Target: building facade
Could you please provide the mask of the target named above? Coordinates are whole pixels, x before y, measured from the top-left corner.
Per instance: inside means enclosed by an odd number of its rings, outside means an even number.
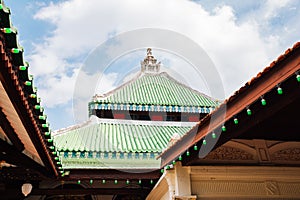
[[[73,179],[79,171],[87,174],[84,181],[89,181],[105,183],[114,183],[113,187],[119,183],[126,183],[127,187],[136,187],[143,188],[145,184],[149,189],[154,186],[163,170],[161,167],[161,161],[158,157],[160,153],[195,126],[197,121],[203,118],[212,111],[219,105],[218,101],[190,88],[174,79],[165,72],[160,72],[160,65],[152,54],[152,50],[148,47],[146,57],[141,63],[141,68],[139,73],[131,80],[106,94],[95,94],[89,104],[89,109],[90,119],[85,123],[73,126],[54,132],[54,143],[57,149],[57,153],[61,159],[65,177]],[[113,179],[98,175],[94,176],[100,171],[109,173],[109,170],[118,170],[121,172],[129,172],[126,177],[117,176]],[[159,176],[150,176],[143,178],[144,173],[155,173]],[[103,187],[102,183],[96,187]]]
[[[170,170],[166,171],[147,199],[299,199],[300,183],[300,155],[300,147],[298,125],[300,121],[296,116],[298,112],[297,106],[300,101],[299,89],[300,85],[300,43],[298,42],[279,57],[255,77],[248,82],[229,98],[213,112],[198,123],[197,134],[191,138],[188,133],[182,137],[173,145],[161,154],[162,166],[173,166]],[[206,149],[212,149],[207,154],[203,155]],[[192,150],[196,144],[199,149]]]
[[[146,58],[141,62],[141,70],[132,80],[105,94],[95,94],[88,105],[90,119],[83,123],[52,132],[34,86],[33,76],[28,73],[29,64],[23,60],[23,50],[19,45],[17,39],[17,30],[11,25],[9,9],[0,1],[0,117],[0,199],[161,199],[300,199],[300,146],[298,108],[300,100],[300,42],[296,44],[222,103],[188,87],[161,71],[161,67],[148,48]]]

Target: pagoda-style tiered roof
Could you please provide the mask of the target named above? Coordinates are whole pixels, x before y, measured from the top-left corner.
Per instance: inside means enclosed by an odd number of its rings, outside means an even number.
[[[152,54],[151,49],[147,49],[147,56],[141,63],[141,72],[133,79],[108,93],[104,95],[95,95],[89,105],[91,118],[88,122],[55,132],[54,141],[55,145],[62,160],[63,168],[75,169],[90,168],[96,169],[143,168],[159,169],[160,165],[160,159],[155,158],[166,148],[170,142],[174,142],[174,137],[178,139],[195,125],[195,122],[182,122],[168,121],[164,120],[164,116],[153,118],[157,121],[135,120],[131,120],[123,115],[124,118],[114,118],[117,114],[111,120],[106,116],[98,115],[94,110],[102,110],[135,111],[142,114],[145,111],[158,112],[197,113],[209,113],[218,105],[217,101],[179,82],[170,76],[165,72],[160,72],[160,65]]]
[[[95,95],[89,104],[90,114],[93,113],[90,111],[95,109],[104,110],[124,110],[137,111],[172,112],[203,113],[210,113],[213,109],[219,105],[218,101],[183,84],[174,79],[165,72],[160,72],[160,65],[153,56],[149,48],[147,55],[143,62],[141,62],[141,71],[135,78],[106,94],[102,95]]]
[[[191,129],[195,123],[189,122],[161,122],[147,121],[129,120],[107,119],[100,119],[94,116],[90,120],[83,124],[56,131],[54,138],[54,143],[62,158],[62,163],[64,168],[112,168],[116,169],[121,168],[160,168],[160,161],[155,158],[161,151],[167,147],[171,139],[174,135],[179,137]]]

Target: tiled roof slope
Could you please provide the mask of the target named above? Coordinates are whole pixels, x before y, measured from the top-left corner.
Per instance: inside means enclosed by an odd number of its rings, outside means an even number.
[[[172,136],[177,133],[181,136],[182,135],[192,128],[195,123],[169,122],[134,121],[132,120],[121,120],[97,119],[96,122],[92,120],[81,127],[70,128],[56,132],[54,138],[54,142],[58,151],[105,152],[135,152],[139,153],[148,152],[160,152],[165,148],[166,148]]]
[[[184,112],[184,110],[179,108],[187,107],[204,108],[202,107],[210,108],[214,108],[219,105],[218,101],[211,98],[195,90],[194,90],[170,77],[166,72],[158,73],[147,73],[141,72],[132,80],[128,82],[114,90],[104,95],[99,96],[99,95],[94,96],[90,105],[101,104],[144,105],[176,106],[177,106],[176,112]]]
[[[52,141],[50,131],[49,124],[47,120],[47,116],[44,114],[44,110],[40,104],[40,99],[37,95],[37,90],[33,83],[33,76],[28,73],[29,64],[23,60],[23,48],[19,46],[17,38],[17,29],[13,27],[10,18],[10,9],[4,5],[4,1],[0,0],[0,30],[1,68],[1,82],[7,86],[10,97],[14,101],[12,102],[18,109],[19,115],[25,116],[23,122],[30,138],[34,143],[46,167],[50,168],[55,170],[56,176],[61,166],[56,162],[58,162],[54,154],[50,151],[56,151],[51,141]]]
[[[241,104],[236,100],[243,97],[240,97],[246,93],[248,93],[255,88],[255,84],[259,83],[259,82],[264,80],[267,76],[271,76],[271,72],[275,71],[282,67],[282,63],[287,59],[298,52],[300,48],[300,42],[296,42],[293,47],[288,49],[268,66],[266,67],[254,77],[227,99],[216,109],[214,111],[207,115],[198,122],[197,125],[178,140],[172,145],[167,148],[158,158],[162,158],[172,160],[175,158],[173,157],[168,158],[168,153],[175,149],[183,148],[181,149],[187,149],[197,142],[207,136],[205,135],[198,138],[192,142],[183,145],[185,139],[189,138],[189,136],[197,127],[198,133],[200,129],[201,130],[207,130],[203,127],[212,124],[207,122],[212,120],[212,116],[217,116],[218,113],[224,113],[224,110],[230,106],[235,108],[234,104]],[[221,121],[220,119],[220,124],[225,124],[227,120],[233,116],[227,116]],[[256,99],[254,100],[249,100],[248,104],[243,106],[246,108],[252,103],[258,100]],[[295,68],[293,73],[298,76],[300,72]],[[236,111],[231,115],[237,115],[237,111]],[[183,152],[177,154],[183,153],[184,150],[178,150]],[[297,60],[298,64],[299,67],[299,60]],[[207,134],[211,133],[208,130]],[[167,163],[166,160],[163,165]],[[282,74],[281,76],[286,75]],[[227,112],[228,115],[228,109]]]

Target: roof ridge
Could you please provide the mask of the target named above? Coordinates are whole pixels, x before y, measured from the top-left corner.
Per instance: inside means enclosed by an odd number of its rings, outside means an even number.
[[[70,125],[70,126],[59,129],[52,132],[52,135],[55,136],[62,134],[69,131],[81,128],[92,124],[93,118],[92,120],[92,115],[89,119],[79,124]]]

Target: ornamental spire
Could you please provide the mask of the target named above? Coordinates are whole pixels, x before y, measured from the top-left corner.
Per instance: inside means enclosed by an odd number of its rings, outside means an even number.
[[[152,73],[159,72],[160,68],[160,61],[158,64],[157,61],[152,54],[152,49],[150,48],[147,49],[147,54],[145,58],[141,63],[141,71],[144,72],[148,72]]]

